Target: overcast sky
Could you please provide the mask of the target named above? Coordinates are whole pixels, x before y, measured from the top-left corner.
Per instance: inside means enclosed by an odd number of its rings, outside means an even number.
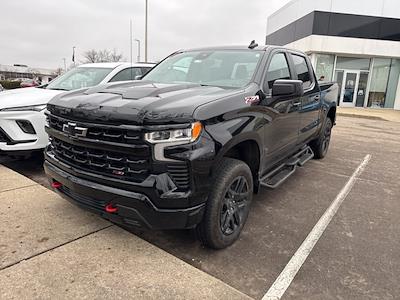
[[[143,61],[144,29],[144,0],[37,0],[33,1],[19,0],[17,1],[1,1],[0,10],[0,64],[26,64],[32,67],[54,68],[63,67],[63,58],[67,59],[67,66],[71,63],[72,47],[76,46],[77,61],[81,61],[83,52],[90,49],[116,49],[124,55],[125,60],[130,60],[129,35],[129,21],[133,18],[133,35],[142,41],[142,59]],[[286,4],[289,0],[149,0],[149,17],[148,52],[149,60],[154,61],[161,59],[175,50],[202,46],[217,45],[248,44],[253,38],[260,44],[265,44],[266,24],[267,16]],[[134,46],[134,59],[138,55]]]

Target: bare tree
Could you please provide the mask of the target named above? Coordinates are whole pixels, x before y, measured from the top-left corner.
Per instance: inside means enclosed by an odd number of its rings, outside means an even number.
[[[116,62],[120,61],[124,58],[123,57],[122,53],[118,53],[116,49],[113,49],[113,51],[107,50],[108,49],[98,50],[93,49],[88,51],[84,52],[84,59],[85,59],[84,63],[108,62]]]
[[[85,60],[84,62],[87,63],[93,63],[98,62],[98,52],[96,50],[92,49],[92,50],[85,51],[83,55]]]
[[[53,75],[58,76],[64,73],[64,69],[60,67],[58,67],[53,73]]]
[[[110,54],[110,58],[112,62],[118,62],[122,60],[123,58],[123,54],[121,53],[117,53],[116,49],[114,48],[112,52]]]

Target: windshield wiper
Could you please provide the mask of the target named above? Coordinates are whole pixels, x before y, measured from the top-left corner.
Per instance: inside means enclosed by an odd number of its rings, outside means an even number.
[[[70,91],[68,89],[62,88],[48,88],[46,89],[55,90],[66,91]]]

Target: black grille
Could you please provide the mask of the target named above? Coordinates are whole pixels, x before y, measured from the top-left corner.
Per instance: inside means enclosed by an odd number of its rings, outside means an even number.
[[[190,181],[189,172],[188,168],[186,164],[176,164],[174,165],[168,165],[168,172],[175,183],[180,189],[187,189],[189,186]]]
[[[138,131],[122,128],[118,128],[117,126],[113,128],[97,125],[88,124],[84,124],[77,122],[77,125],[82,127],[87,128],[87,130],[85,138],[90,139],[111,142],[125,144],[134,144],[141,143],[142,139],[142,134]],[[76,123],[73,121],[69,121],[65,119],[51,115],[47,115],[49,127],[59,131],[63,131],[63,126],[69,123]]]
[[[9,143],[10,141],[9,137],[6,135],[2,128],[0,128],[0,142],[4,142]]]
[[[136,182],[140,182],[144,180],[149,173],[149,154],[145,152],[141,151],[141,156],[119,152],[113,152],[106,150],[101,150],[74,145],[53,137],[50,139],[51,143],[51,149],[56,157],[60,160],[80,169],[90,171],[98,174],[105,175]]]
[[[91,198],[74,192],[67,187],[63,185],[60,189],[61,193],[62,192],[79,203],[88,206],[97,210],[104,211],[105,207],[107,204],[107,202],[103,200],[104,201],[93,199]]]

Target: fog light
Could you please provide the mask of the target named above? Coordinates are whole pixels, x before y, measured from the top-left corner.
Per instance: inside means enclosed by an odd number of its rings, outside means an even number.
[[[16,120],[16,122],[21,129],[24,133],[32,134],[36,134],[36,132],[32,125],[29,121],[25,120]]]

